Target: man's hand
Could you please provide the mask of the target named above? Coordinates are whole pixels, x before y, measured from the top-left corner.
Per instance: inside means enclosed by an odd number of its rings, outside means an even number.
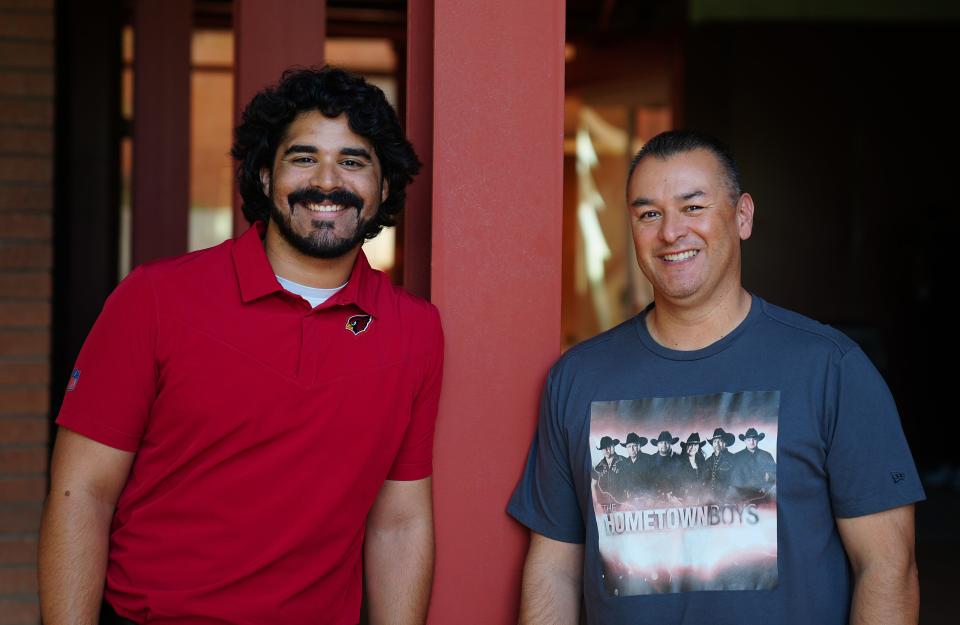
[[[364,564],[370,623],[374,625],[418,625],[425,622],[428,608],[433,574],[434,544],[431,478],[413,481],[386,481],[380,491],[367,518],[364,552]]]
[[[127,478],[135,454],[106,446],[61,427],[58,434],[52,460],[50,490],[45,506],[40,531],[39,558],[39,589],[42,620],[46,625],[96,625],[100,608],[105,577],[109,531],[116,502]]]
[[[915,554],[914,505],[908,505],[865,516],[837,519],[838,529],[854,572],[854,588],[850,621],[850,625],[916,625],[919,617],[919,585]]]
[[[583,545],[556,541],[531,531],[531,541],[524,568],[522,586],[519,625],[576,625],[579,621],[580,600],[582,591]]]

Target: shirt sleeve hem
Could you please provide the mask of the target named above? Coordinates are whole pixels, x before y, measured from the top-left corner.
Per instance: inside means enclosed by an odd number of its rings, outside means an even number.
[[[399,465],[392,469],[386,479],[394,481],[413,481],[427,478],[432,475],[432,463],[419,463],[417,464]]]
[[[553,540],[567,543],[578,544],[584,544],[585,540],[583,527],[571,528],[567,528],[559,527],[545,522],[541,519],[533,516],[528,513],[513,506],[508,506],[507,513],[520,523],[535,532]]]
[[[138,450],[140,441],[139,437],[129,435],[110,428],[82,421],[67,415],[61,415],[56,421],[58,425],[97,442],[120,450],[134,453]]]
[[[894,498],[861,500],[848,505],[840,505],[834,504],[834,515],[838,518],[850,518],[864,516],[884,511],[898,507],[919,502],[926,499],[925,494],[922,489],[908,492]]]

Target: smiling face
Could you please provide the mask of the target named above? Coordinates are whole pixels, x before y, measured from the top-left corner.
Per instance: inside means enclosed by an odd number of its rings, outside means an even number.
[[[628,201],[637,260],[641,269],[653,286],[656,300],[695,305],[708,303],[740,286],[740,241],[749,238],[752,229],[753,203],[748,193],[733,200],[720,161],[708,149],[698,148],[662,159],[651,155],[639,163],[628,184]]]
[[[359,246],[363,241],[367,225],[387,196],[387,189],[374,148],[367,140],[350,129],[345,114],[330,119],[318,111],[310,111],[299,114],[290,125],[277,149],[272,168],[261,170],[261,178],[273,205],[267,236],[280,239],[302,254],[319,258],[338,258]]]

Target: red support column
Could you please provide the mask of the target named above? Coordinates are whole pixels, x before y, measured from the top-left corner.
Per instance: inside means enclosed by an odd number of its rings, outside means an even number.
[[[445,377],[435,449],[435,505],[438,557],[429,624],[505,625],[515,623],[523,557],[528,533],[503,511],[521,472],[536,421],[538,401],[548,367],[560,352],[561,247],[565,4],[562,0],[485,0],[481,2],[434,2],[434,84],[432,250],[431,297],[442,313],[447,341]]]
[[[274,0],[234,0],[235,66],[235,116],[238,121],[244,108],[258,91],[278,81],[283,71],[292,66],[322,66],[324,62],[324,50],[326,27],[326,0],[289,0],[279,3]],[[246,229],[247,223],[240,211],[239,197],[235,195],[234,232],[239,233]]]
[[[409,0],[407,22],[406,133],[424,166],[408,189],[403,219],[403,270],[402,283],[405,289],[420,296],[430,298],[431,231],[432,227],[431,210],[433,187],[433,167],[434,59],[433,0]]]
[[[132,181],[131,259],[133,267],[147,260],[187,252],[189,207],[190,73],[190,54],[192,19],[192,0],[137,0],[134,5],[135,54],[134,59],[134,131]]]

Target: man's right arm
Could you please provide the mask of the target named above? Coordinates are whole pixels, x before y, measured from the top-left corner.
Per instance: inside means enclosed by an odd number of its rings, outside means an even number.
[[[106,567],[109,532],[116,502],[125,483],[135,454],[104,445],[61,426],[52,457],[50,487],[41,522],[39,552],[39,589],[42,621],[47,625],[96,625],[102,598]]]
[[[553,540],[535,532],[531,532],[531,541],[523,572],[519,625],[578,625],[582,592],[583,545]]]

